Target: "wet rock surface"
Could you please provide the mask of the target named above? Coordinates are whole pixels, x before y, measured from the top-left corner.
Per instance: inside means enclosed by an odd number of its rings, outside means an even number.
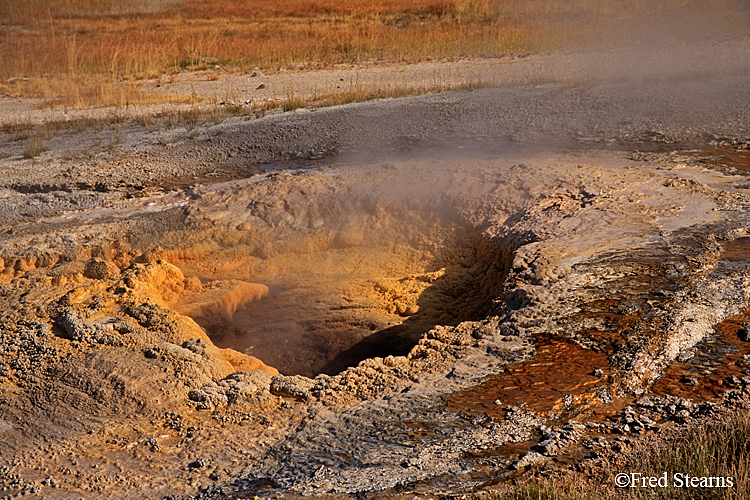
[[[227,150],[249,165],[285,159],[293,150],[328,151],[326,159],[221,183],[195,185],[145,197],[99,193],[75,211],[67,211],[83,190],[58,191],[62,203],[24,214],[7,207],[1,210],[0,325],[0,481],[8,494],[62,498],[236,498],[282,494],[327,496],[426,495],[474,492],[535,467],[565,467],[591,453],[625,450],[631,442],[665,428],[707,417],[748,392],[747,373],[719,370],[713,352],[742,359],[743,350],[712,349],[701,344],[732,320],[732,339],[745,344],[750,283],[743,243],[750,236],[748,172],[693,155],[664,151],[687,143],[739,148],[750,140],[750,118],[742,105],[750,96],[747,74],[722,78],[562,89],[552,86],[486,90],[347,107],[230,126],[199,143],[213,163],[228,166]],[[138,160],[165,178],[168,150]],[[707,397],[697,392],[709,367],[723,389]],[[186,158],[197,143],[189,141],[173,148]],[[636,114],[627,125],[616,120],[628,108]],[[31,200],[40,193],[19,189],[15,195]],[[686,110],[684,121],[673,122],[674,108]],[[682,362],[688,370],[670,375]]]

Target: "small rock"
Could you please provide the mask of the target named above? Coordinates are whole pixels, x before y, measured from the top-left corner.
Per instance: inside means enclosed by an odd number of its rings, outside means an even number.
[[[741,387],[742,385],[742,380],[738,377],[734,375],[733,375],[726,377],[723,381],[724,385],[728,386],[729,387]]]
[[[745,342],[750,342],[750,323],[744,323],[738,333],[738,335],[739,339]]]
[[[542,461],[547,460],[547,457],[539,453],[533,451],[529,451],[526,455],[517,461],[510,465],[510,469],[517,469],[523,468],[528,466]]]
[[[685,376],[681,377],[680,382],[686,385],[692,386],[696,386],[700,385],[700,383],[697,377],[693,376]]]
[[[204,355],[206,350],[206,343],[199,338],[191,338],[183,343],[182,347],[200,355]]]
[[[96,259],[92,259],[87,262],[84,271],[84,277],[92,279],[104,279],[116,276],[120,274],[120,271],[118,267],[111,263]]]
[[[550,455],[554,453],[561,448],[556,438],[550,438],[546,439],[538,444],[539,449],[546,455]]]

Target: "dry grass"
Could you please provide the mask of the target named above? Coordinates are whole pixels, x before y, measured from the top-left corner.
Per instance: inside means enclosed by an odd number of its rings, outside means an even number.
[[[186,96],[169,93],[143,92],[139,84],[132,82],[118,82],[93,76],[85,77],[79,76],[75,78],[57,78],[49,80],[41,79],[33,79],[24,89],[26,94],[45,98],[36,108],[63,107],[69,108],[102,107],[119,107],[126,108],[133,105],[143,105],[177,103],[187,103],[192,104],[200,101],[194,96]]]
[[[278,101],[271,101],[257,106],[258,109],[267,110],[281,108],[284,112],[302,108],[317,108],[361,102],[377,99],[402,97],[456,90],[466,90],[480,88],[484,85],[480,82],[475,83],[455,86],[436,83],[431,85],[411,86],[407,84],[386,86],[362,86],[355,84],[350,89],[332,93],[316,95],[309,99],[293,95],[289,95]]]
[[[39,156],[44,152],[48,150],[41,139],[38,135],[34,135],[28,139],[25,147],[23,151],[23,157],[27,159],[33,158]]]
[[[143,95],[135,85],[115,85],[182,71],[224,68],[243,70],[257,66],[269,70],[285,67],[315,67],[372,60],[415,61],[430,57],[492,56],[526,53],[606,36],[617,37],[633,27],[625,21],[645,12],[651,21],[656,17],[668,18],[673,12],[692,9],[707,18],[727,17],[727,0],[535,0],[280,0],[276,2],[237,2],[209,0],[7,0],[0,3],[0,92],[7,96],[40,96],[60,105],[73,106],[173,102],[175,96]]]
[[[745,411],[727,415],[722,420],[695,425],[683,432],[669,435],[656,444],[635,446],[613,469],[602,469],[596,477],[585,477],[577,473],[562,474],[553,479],[531,478],[508,487],[506,491],[475,496],[476,500],[696,500],[745,500],[750,498],[750,416]],[[615,475],[622,473],[639,473],[645,476],[661,477],[666,471],[668,478],[666,487],[617,488],[615,484]],[[693,477],[733,477],[733,488],[697,488],[675,487],[680,484],[673,478],[676,473]]]
[[[629,489],[624,497],[631,499],[656,500],[684,500],[705,499],[738,500],[750,498],[750,416],[744,411],[728,416],[725,420],[690,429],[686,435],[668,440],[656,448],[639,448],[631,455],[629,466],[625,472],[639,472],[645,475],[659,475],[666,471],[669,477],[668,488],[637,488]],[[674,487],[673,474],[678,473],[694,477],[732,477],[732,488],[684,488]]]

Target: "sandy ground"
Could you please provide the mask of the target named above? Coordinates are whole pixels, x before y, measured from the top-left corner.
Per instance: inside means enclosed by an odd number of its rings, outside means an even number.
[[[429,85],[436,77],[487,84],[487,88],[242,119],[188,129],[150,130],[139,122],[62,134],[47,140],[48,152],[24,160],[18,150],[0,161],[0,312],[0,416],[2,484],[8,494],[55,498],[243,497],[257,495],[323,495],[329,498],[438,495],[485,490],[531,465],[555,469],[600,450],[709,415],[713,404],[688,384],[659,395],[651,390],[673,361],[688,362],[717,325],[747,309],[748,173],[743,167],[750,147],[750,37],[731,37],[658,48],[532,56],[514,61],[462,61],[270,75],[223,76],[217,81],[176,81],[157,88],[172,92],[192,88],[212,99],[231,87],[240,101],[265,99],[292,87],[303,96],[344,83],[393,81],[395,73]],[[65,110],[33,110],[27,101],[1,104],[29,121],[53,119]],[[746,367],[739,362],[735,381],[724,383],[721,392],[747,398]],[[9,148],[13,138],[6,133],[0,146]]]

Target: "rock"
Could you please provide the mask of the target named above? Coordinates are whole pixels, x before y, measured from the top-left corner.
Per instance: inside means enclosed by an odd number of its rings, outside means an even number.
[[[745,342],[750,342],[750,323],[744,323],[738,332],[738,335],[739,339]]]
[[[553,454],[562,447],[558,444],[558,436],[553,436],[542,441],[538,445],[539,449],[541,450],[543,454],[548,455]]]
[[[548,460],[548,458],[541,454],[530,450],[527,454],[517,461],[511,464],[510,468],[514,470],[521,469],[540,462]]]
[[[106,262],[99,259],[91,259],[86,264],[84,270],[84,277],[92,279],[105,279],[114,277],[120,274],[120,269],[115,265],[109,262]]]
[[[189,469],[190,468],[197,468],[195,469],[203,468],[208,465],[208,461],[204,458],[202,457],[198,457],[192,462],[188,464]]]
[[[697,377],[693,376],[682,376],[680,380],[681,383],[691,386],[696,386],[700,385],[700,383]]]
[[[188,394],[188,398],[191,400],[199,403],[197,409],[209,409],[216,406],[225,405],[228,403],[228,399],[223,389],[214,382],[210,382],[199,389],[192,389]]]
[[[247,372],[239,371],[231,374],[217,383],[211,382],[198,389],[191,390],[188,395],[189,399],[198,403],[198,409],[205,409],[232,404],[245,404],[262,403],[268,400],[269,390],[272,378],[269,374],[261,370],[257,369]]]
[[[182,344],[182,347],[191,351],[199,355],[204,355],[206,351],[206,343],[199,338],[193,338],[186,341]]]
[[[315,382],[307,377],[297,375],[291,376],[277,375],[273,377],[270,386],[270,393],[277,395],[291,397],[302,400],[308,400],[311,396],[310,392],[315,386]]]

